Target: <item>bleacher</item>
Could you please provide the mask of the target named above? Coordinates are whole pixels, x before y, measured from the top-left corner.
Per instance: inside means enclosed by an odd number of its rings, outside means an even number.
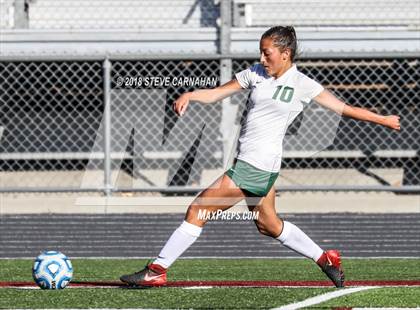
[[[214,27],[216,22],[218,10],[214,1],[178,0],[148,0],[144,1],[124,0],[115,1],[111,0],[93,1],[69,0],[27,0],[28,8],[27,12],[29,24],[29,29],[59,29],[63,30],[86,29],[144,29],[167,28],[187,28]],[[1,0],[2,10],[2,21],[1,28],[13,28],[13,21],[11,22],[14,12],[13,8],[15,0]]]
[[[343,1],[337,0],[234,0],[235,7],[234,14],[234,25],[240,27],[255,27],[279,24],[321,28],[326,27],[330,28],[335,27],[339,28],[352,26],[353,27],[404,27],[408,29],[419,29],[420,25],[420,5],[418,0],[403,0],[399,1],[387,0],[368,1],[362,0]]]
[[[0,0],[0,29],[10,29],[14,27],[14,0]]]
[[[191,28],[214,27],[219,23],[219,0],[145,0],[141,1],[129,0],[104,0],[100,1],[64,0],[26,0],[28,7],[27,13],[30,29],[146,29],[169,28]],[[331,28],[356,27],[393,27],[411,29],[420,29],[420,6],[418,0],[402,0],[397,2],[390,0],[367,1],[359,0],[346,1],[314,0],[232,0],[233,27],[264,27],[277,24],[294,25],[298,27]],[[0,29],[11,29],[14,25],[13,19],[15,2],[24,0],[0,0]]]

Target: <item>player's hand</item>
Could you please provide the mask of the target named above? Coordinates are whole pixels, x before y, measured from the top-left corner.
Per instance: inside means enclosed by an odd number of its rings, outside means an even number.
[[[384,126],[388,127],[395,130],[400,130],[400,117],[396,115],[388,115],[390,116],[385,116],[385,119]]]
[[[173,109],[175,113],[179,116],[183,116],[188,106],[190,98],[190,93],[183,93],[173,104]]]

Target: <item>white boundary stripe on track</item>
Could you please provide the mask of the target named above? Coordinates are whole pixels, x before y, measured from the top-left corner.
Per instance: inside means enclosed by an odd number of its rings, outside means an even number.
[[[276,308],[271,309],[273,310],[294,310],[315,305],[338,297],[358,292],[362,291],[377,288],[381,288],[378,286],[374,286],[370,287],[360,287],[344,289],[327,293],[313,297],[307,299],[300,302],[295,303],[283,306]]]

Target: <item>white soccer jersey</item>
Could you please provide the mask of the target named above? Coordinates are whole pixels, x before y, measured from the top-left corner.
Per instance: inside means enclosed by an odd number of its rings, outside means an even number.
[[[322,92],[324,88],[318,83],[297,70],[296,65],[294,65],[277,79],[268,75],[261,64],[257,64],[236,74],[236,78],[242,88],[252,90],[247,104],[248,112],[246,119],[241,129],[240,133],[237,158],[246,162],[262,170],[273,172],[279,172],[281,166],[282,148],[283,139],[286,132],[287,128],[308,103],[315,97]]]

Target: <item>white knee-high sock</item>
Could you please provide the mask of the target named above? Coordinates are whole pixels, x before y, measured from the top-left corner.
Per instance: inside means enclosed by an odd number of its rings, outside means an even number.
[[[308,258],[312,259],[316,262],[322,256],[323,250],[310,238],[300,229],[295,225],[287,221],[283,221],[283,230],[281,234],[276,239],[280,241],[283,245],[296,252]]]
[[[178,257],[193,244],[202,232],[202,228],[198,226],[189,223],[183,220],[183,223],[175,230],[166,243],[159,254],[158,258],[154,260],[153,264],[158,264],[165,268],[169,268]]]

